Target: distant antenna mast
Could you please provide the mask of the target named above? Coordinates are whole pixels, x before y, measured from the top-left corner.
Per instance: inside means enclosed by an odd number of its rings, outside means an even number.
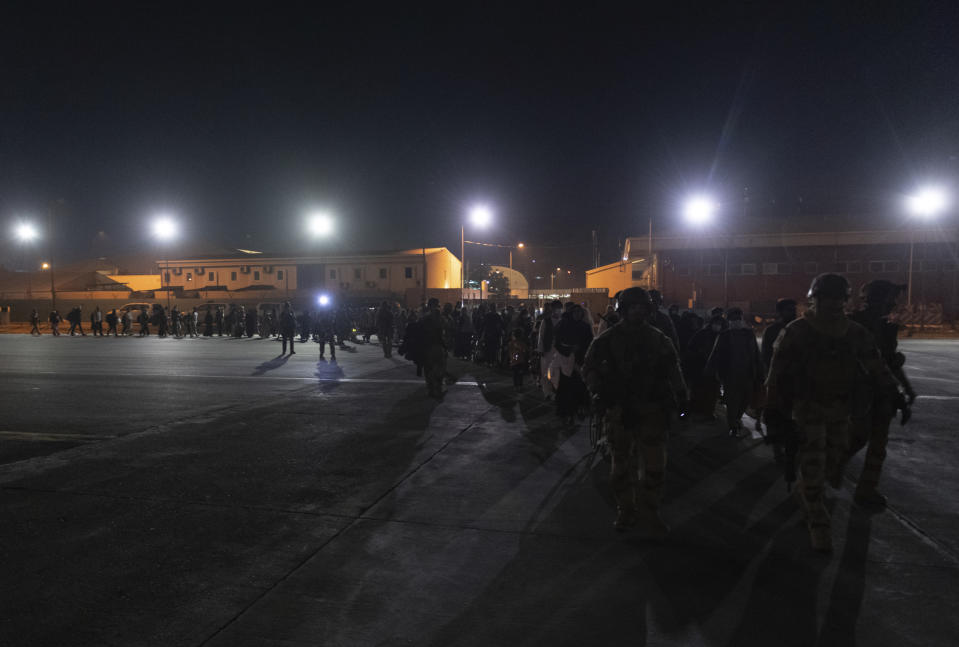
[[[593,260],[593,264],[594,268],[599,267],[600,261],[598,245],[596,231],[592,229],[592,242]]]

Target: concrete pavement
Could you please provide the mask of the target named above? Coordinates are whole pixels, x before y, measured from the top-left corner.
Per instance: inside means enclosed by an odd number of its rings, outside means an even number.
[[[4,336],[0,436],[1,553],[6,570],[0,603],[0,645],[571,645],[619,643],[657,645],[951,645],[958,634],[959,566],[954,431],[959,385],[949,373],[959,354],[955,341],[911,341],[903,344],[920,398],[914,420],[893,438],[884,486],[893,506],[884,514],[868,515],[851,505],[848,485],[833,498],[835,553],[827,558],[809,552],[805,531],[767,450],[755,440],[726,439],[721,426],[689,425],[672,434],[665,517],[674,529],[669,542],[656,546],[612,531],[605,462],[591,455],[584,427],[565,430],[534,392],[514,398],[509,377],[456,361],[449,366],[459,380],[441,404],[428,399],[410,364],[366,345],[338,356],[339,364],[318,363],[313,343],[282,361],[276,342],[255,340],[59,339]]]

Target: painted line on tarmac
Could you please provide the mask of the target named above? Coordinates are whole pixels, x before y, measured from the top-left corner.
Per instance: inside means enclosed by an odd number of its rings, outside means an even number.
[[[198,379],[266,380],[306,381],[313,382],[396,384],[424,384],[424,379],[352,378],[311,377],[289,376],[257,375],[212,375],[200,374],[140,373],[130,374],[114,372],[93,372],[81,373],[69,372],[68,377],[106,377],[129,378],[149,378],[153,377],[183,379],[187,378]],[[19,373],[29,375],[68,375],[65,373],[54,371],[25,371]],[[480,386],[481,382],[473,381],[458,381],[447,384],[447,386]]]
[[[959,396],[954,396],[948,395],[944,396],[938,395],[919,395],[916,399],[939,400],[955,400],[959,399]]]
[[[15,440],[57,442],[69,441],[70,442],[92,442],[114,438],[116,436],[94,435],[42,432],[0,431],[0,439]]]

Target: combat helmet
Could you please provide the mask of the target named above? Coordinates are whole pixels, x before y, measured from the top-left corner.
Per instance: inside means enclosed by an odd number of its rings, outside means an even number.
[[[632,287],[624,290],[618,294],[618,311],[625,315],[631,306],[638,304],[645,305],[648,309],[652,309],[652,305],[648,292],[642,288],[636,287]]]
[[[815,277],[812,281],[806,297],[811,298],[822,297],[829,298],[848,299],[851,293],[851,289],[849,283],[845,277],[839,274],[831,273],[824,273]]]
[[[860,290],[860,297],[868,304],[879,304],[889,300],[894,300],[901,291],[905,290],[906,286],[901,284],[896,284],[890,281],[883,279],[878,279],[865,283]]]

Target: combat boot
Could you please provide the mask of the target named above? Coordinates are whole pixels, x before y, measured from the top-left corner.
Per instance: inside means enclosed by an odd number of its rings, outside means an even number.
[[[878,491],[874,485],[863,485],[861,481],[854,492],[854,500],[859,506],[870,508],[885,508],[887,505],[887,498]]]

